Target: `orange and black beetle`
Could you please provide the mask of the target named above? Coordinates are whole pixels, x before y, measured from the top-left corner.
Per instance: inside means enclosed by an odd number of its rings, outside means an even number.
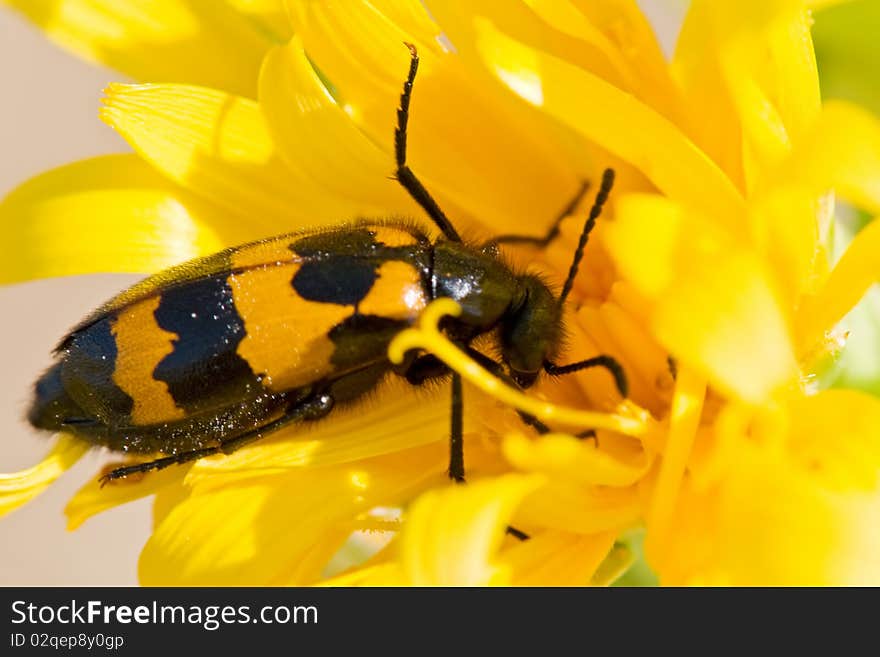
[[[452,374],[451,478],[463,480],[461,379],[431,354],[411,354],[401,366],[392,366],[386,352],[392,337],[416,321],[423,308],[435,298],[450,297],[462,306],[461,316],[444,320],[446,334],[491,371],[522,387],[531,386],[540,372],[563,374],[594,366],[608,367],[624,396],[627,386],[620,366],[607,355],[561,367],[552,363],[560,344],[562,306],[571,288],[588,235],[609,192],[613,176],[607,171],[585,226],[562,293],[557,298],[537,276],[516,273],[498,257],[498,244],[505,242],[547,243],[557,234],[556,224],[545,238],[503,236],[483,246],[467,245],[406,164],[406,130],[411,92],[419,61],[412,46],[411,66],[401,99],[396,132],[397,179],[433,220],[444,236],[433,243],[413,223],[366,221],[333,229],[289,234],[236,247],[164,271],[124,291],[74,328],[59,344],[57,362],[38,381],[28,420],[39,429],[69,432],[89,442],[123,452],[167,455],[155,460],[116,469],[106,476],[111,479],[232,451],[288,424],[324,418],[336,406],[357,401],[392,373],[416,385]],[[502,363],[497,363],[469,346],[484,333],[496,336]],[[543,431],[545,427],[532,418],[524,418]]]

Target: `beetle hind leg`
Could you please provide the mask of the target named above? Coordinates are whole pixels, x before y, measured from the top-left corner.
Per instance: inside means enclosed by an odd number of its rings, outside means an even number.
[[[229,454],[250,443],[258,440],[292,423],[317,420],[327,415],[334,406],[334,398],[324,393],[295,403],[279,418],[265,425],[222,441],[217,445],[188,451],[142,463],[117,468],[102,476],[100,480],[102,486],[109,481],[126,477],[130,475],[163,469],[172,465],[186,463],[219,453]]]

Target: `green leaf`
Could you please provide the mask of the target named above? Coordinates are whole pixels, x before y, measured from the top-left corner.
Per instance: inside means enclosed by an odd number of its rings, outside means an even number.
[[[816,13],[813,34],[814,43],[821,80],[823,96],[825,100],[833,98],[848,100],[862,105],[880,114],[880,83],[877,76],[877,65],[880,60],[880,4],[877,0],[855,0],[834,5]]]
[[[636,559],[627,572],[614,582],[613,586],[620,587],[649,587],[658,586],[659,582],[657,575],[652,571],[645,559],[643,546],[645,529],[636,529],[625,534],[618,540],[624,544],[636,555]]]

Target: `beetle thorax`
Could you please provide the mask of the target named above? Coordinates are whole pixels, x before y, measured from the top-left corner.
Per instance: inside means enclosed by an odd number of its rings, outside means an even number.
[[[554,355],[561,339],[561,315],[558,301],[544,282],[534,275],[517,275],[494,254],[456,242],[440,242],[435,246],[432,278],[433,298],[446,297],[456,300],[462,308],[462,313],[456,320],[457,324],[472,328],[474,335],[498,327],[503,360],[518,383],[526,387],[532,384],[548,358]]]
[[[480,332],[494,328],[509,311],[512,306],[517,304],[521,295],[517,278],[509,267],[492,254],[461,243],[444,241],[436,244],[433,251],[432,294],[434,298],[450,298],[458,302],[463,310],[457,321]]]

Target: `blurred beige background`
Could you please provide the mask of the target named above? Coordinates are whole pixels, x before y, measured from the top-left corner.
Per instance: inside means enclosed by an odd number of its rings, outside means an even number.
[[[101,90],[108,82],[124,80],[120,75],[80,62],[46,41],[36,30],[5,8],[0,10],[0,196],[38,172],[75,160],[104,153],[127,150],[126,144],[96,118]],[[137,554],[149,534],[150,510],[149,502],[134,503],[95,517],[75,532],[66,532],[63,507],[74,491],[96,472],[104,457],[96,452],[87,456],[54,486],[29,505],[0,520],[0,585],[97,585],[136,584]],[[0,361],[2,368],[0,387],[0,472],[15,471],[38,462],[49,446],[48,437],[30,430],[22,420],[33,380],[50,362],[49,352],[59,337],[88,311],[137,277],[106,275],[40,281],[0,288]]]

